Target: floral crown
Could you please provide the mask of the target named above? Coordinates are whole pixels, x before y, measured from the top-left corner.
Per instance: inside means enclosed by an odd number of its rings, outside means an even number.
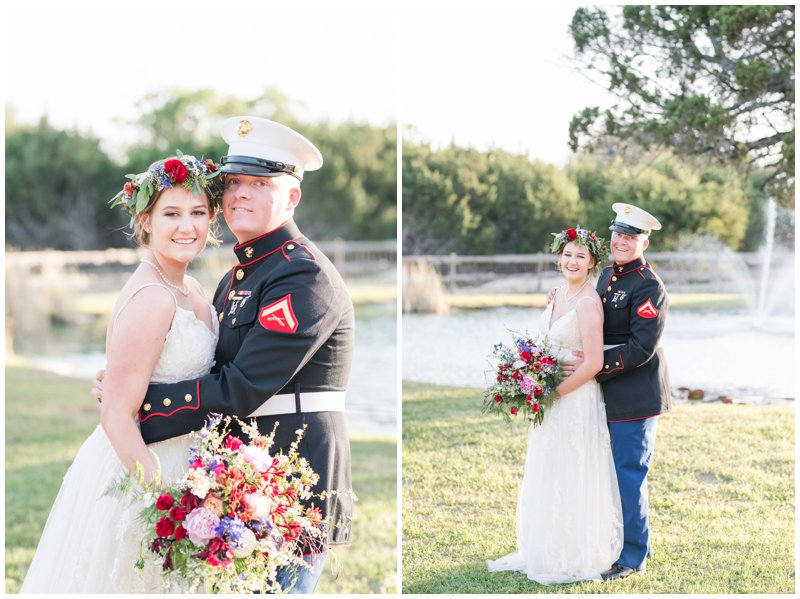
[[[592,231],[585,229],[581,229],[578,225],[578,228],[569,228],[557,233],[553,233],[554,239],[551,246],[551,252],[554,254],[561,254],[566,244],[572,242],[579,246],[586,246],[595,259],[595,271],[598,271],[607,258],[609,250],[608,245],[604,239],[598,236]]]
[[[129,181],[124,184],[123,189],[110,200],[111,207],[121,206],[131,214],[132,219],[147,206],[150,199],[155,192],[176,187],[182,187],[197,194],[208,193],[212,207],[218,207],[221,196],[221,187],[215,178],[220,174],[219,167],[211,159],[199,160],[191,155],[184,155],[177,149],[176,157],[160,161],[147,171],[139,174],[126,174]]]

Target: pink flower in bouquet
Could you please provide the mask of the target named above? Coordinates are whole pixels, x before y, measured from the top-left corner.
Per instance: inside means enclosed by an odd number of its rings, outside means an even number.
[[[533,378],[527,375],[523,375],[523,376],[519,384],[520,390],[524,393],[528,393],[534,390],[535,386],[535,382]]]
[[[184,527],[191,542],[199,546],[205,545],[209,540],[213,539],[216,535],[215,531],[220,522],[219,517],[209,510],[203,507],[199,507],[189,513],[184,522]]]
[[[169,510],[172,506],[174,502],[173,498],[169,493],[164,493],[158,497],[156,504],[156,509],[164,511]]]
[[[268,517],[272,508],[272,502],[270,498],[261,493],[249,493],[243,497],[243,501],[247,504],[252,511],[252,519],[261,520],[266,520]]]
[[[250,445],[249,444],[242,452],[242,457],[258,472],[264,472],[273,464],[273,457],[264,449]]]

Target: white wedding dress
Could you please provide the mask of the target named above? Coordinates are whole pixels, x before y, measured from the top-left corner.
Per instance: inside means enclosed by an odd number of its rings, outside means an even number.
[[[35,554],[21,589],[20,593],[148,593],[163,592],[160,570],[153,562],[154,555],[142,548],[146,568],[140,570],[133,568],[140,555],[140,542],[146,531],[137,519],[139,507],[133,506],[127,498],[103,496],[111,481],[119,479],[126,471],[114,450],[102,426],[98,426],[81,447],[67,472],[50,513]],[[151,378],[152,382],[169,383],[197,377],[207,373],[213,364],[219,323],[211,306],[213,333],[192,311],[179,308],[176,301],[176,311],[162,351]],[[185,435],[149,445],[159,458],[162,470],[162,479],[168,482],[178,479],[188,465],[189,436]]]
[[[529,428],[527,453],[516,515],[517,551],[488,563],[490,571],[512,570],[524,572],[528,578],[542,584],[566,583],[584,580],[601,580],[600,574],[609,568],[620,555],[623,539],[620,499],[601,388],[593,378],[573,392],[559,398],[545,414],[542,425]],[[583,350],[576,309],[568,312],[550,326],[553,302],[540,317],[539,330],[546,335],[561,358],[573,358],[572,349]]]

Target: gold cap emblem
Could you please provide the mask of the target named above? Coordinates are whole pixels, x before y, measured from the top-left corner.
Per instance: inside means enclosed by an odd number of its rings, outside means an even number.
[[[632,209],[630,207],[626,207],[624,210],[625,215],[626,214],[628,214],[632,213]]]
[[[249,120],[243,119],[245,120],[240,121],[237,132],[240,137],[245,137],[253,130],[253,126]]]

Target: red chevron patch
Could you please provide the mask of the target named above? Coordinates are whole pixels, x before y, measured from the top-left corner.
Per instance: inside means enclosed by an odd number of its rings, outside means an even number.
[[[290,333],[294,333],[297,329],[299,324],[293,311],[291,303],[291,294],[287,294],[286,296],[261,310],[258,318],[259,322],[265,329],[279,332]]]
[[[658,311],[655,307],[650,299],[649,299],[637,308],[637,314],[643,318],[650,319],[654,318],[658,316]]]

